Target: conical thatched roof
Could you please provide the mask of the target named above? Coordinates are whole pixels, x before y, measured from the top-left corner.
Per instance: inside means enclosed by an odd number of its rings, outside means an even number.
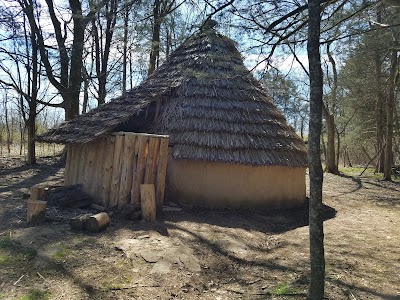
[[[39,137],[40,141],[64,143],[85,143],[116,130],[131,130],[137,132],[165,133],[170,135],[170,143],[174,146],[172,154],[174,158],[240,163],[254,165],[307,166],[306,150],[303,142],[286,122],[281,112],[277,109],[259,83],[244,66],[242,58],[233,41],[211,29],[207,29],[193,35],[171,54],[170,58],[137,88],[71,121],[67,122]]]

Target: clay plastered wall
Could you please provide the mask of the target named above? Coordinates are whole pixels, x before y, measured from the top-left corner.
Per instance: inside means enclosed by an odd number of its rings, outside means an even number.
[[[196,206],[214,208],[220,207],[241,208],[260,208],[283,207],[290,207],[298,205],[305,201],[306,195],[305,172],[307,168],[301,167],[294,167],[270,166],[254,167],[246,165],[219,163],[203,162],[183,160],[175,160],[170,157],[168,163],[168,177],[171,194],[171,198],[186,206]]]

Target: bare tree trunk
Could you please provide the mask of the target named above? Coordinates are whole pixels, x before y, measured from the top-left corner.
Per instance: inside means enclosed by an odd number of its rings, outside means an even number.
[[[0,124],[0,156],[4,155],[3,154],[3,127],[1,123]]]
[[[383,106],[384,98],[382,86],[382,69],[381,53],[380,49],[376,49],[374,55],[375,72],[376,92],[376,102],[375,106],[376,116],[376,143],[377,151],[381,148],[384,142],[384,123],[383,125],[384,113]],[[385,151],[381,151],[380,155],[377,162],[375,171],[378,172],[383,173],[384,169],[385,155]],[[377,22],[382,24],[382,10],[381,5],[377,5]],[[375,32],[377,39],[380,32]]]
[[[36,151],[35,147],[36,129],[36,117],[37,113],[36,110],[37,106],[38,86],[38,78],[39,74],[38,67],[38,47],[36,37],[34,32],[31,32],[31,37],[30,35],[31,40],[32,56],[32,81],[30,94],[29,107],[29,114],[27,122],[28,124],[28,153],[27,158],[28,164],[32,165],[36,164]]]
[[[5,94],[4,103],[5,122],[6,132],[6,141],[8,154],[10,154],[11,150],[10,146],[11,146],[12,141],[11,132],[9,121],[9,112],[7,102],[8,102],[8,98],[7,94]]]
[[[33,110],[31,107],[30,110],[28,120],[28,144],[27,163],[31,165],[36,164],[36,151],[35,146],[36,128],[36,104]]]
[[[398,59],[396,50],[393,50],[391,56],[391,64],[390,77],[388,98],[387,105],[387,121],[386,144],[385,158],[384,171],[384,180],[391,180],[392,173],[393,153],[392,147],[393,143],[393,119],[395,96],[395,91],[397,75]]]
[[[309,62],[310,94],[309,140],[308,161],[309,165],[310,187],[309,218],[310,244],[310,255],[311,277],[308,294],[308,299],[317,300],[322,300],[324,296],[325,268],[324,247],[323,216],[322,196],[323,174],[321,163],[320,140],[322,125],[322,109],[323,103],[322,98],[323,92],[322,88],[323,84],[320,53],[319,47],[320,45],[320,17],[321,9],[319,0],[310,0],[308,6],[309,17],[308,26],[308,36],[307,49]]]
[[[89,93],[89,80],[87,72],[85,68],[86,67],[83,67],[82,74],[83,84],[84,82],[83,91],[83,99],[82,110],[82,114],[86,113],[88,107]]]
[[[59,92],[63,98],[63,102],[59,104],[51,104],[50,106],[64,108],[66,120],[70,120],[79,114],[79,97],[82,79],[82,59],[84,39],[84,30],[87,23],[93,16],[95,10],[91,10],[87,16],[83,16],[82,12],[82,8],[80,0],[68,0],[69,4],[73,23],[72,44],[69,51],[65,42],[69,43],[70,39],[67,39],[67,23],[61,24],[57,16],[53,0],[45,0],[48,7],[49,15],[54,32],[54,37],[57,42],[58,52],[60,63],[59,71],[55,71],[49,57],[49,55],[42,30],[37,22],[35,15],[36,4],[31,0],[19,2],[23,10],[29,21],[30,27],[36,36],[38,48],[40,55],[47,77],[50,82]]]
[[[328,112],[325,115],[327,131],[327,146],[325,151],[326,155],[326,160],[325,162],[326,166],[326,170],[324,170],[328,173],[336,174],[337,172],[337,166],[335,162],[335,129],[334,116]]]
[[[347,157],[348,167],[352,167],[352,164],[350,158],[348,147],[346,149],[348,150],[346,151]]]
[[[335,161],[336,156],[335,155],[335,119],[334,117],[335,107],[337,100],[338,74],[337,74],[336,63],[330,51],[330,42],[327,46],[327,52],[329,60],[332,66],[333,75],[332,98],[332,111],[330,111],[326,105],[323,105],[323,111],[325,116],[327,129],[327,140],[326,165],[326,173],[338,174],[338,169],[337,164]]]
[[[159,56],[160,38],[160,32],[162,20],[162,17],[160,13],[160,0],[155,0],[154,2],[153,11],[154,21],[152,33],[152,39],[150,56],[149,63],[148,71],[148,75],[152,74],[156,68],[157,61]]]
[[[130,80],[130,88],[132,91],[133,87],[133,75],[132,77],[133,71],[133,64],[132,55],[132,51],[130,51],[129,58],[129,62],[130,78],[129,76]]]
[[[172,46],[171,37],[170,31],[168,27],[166,27],[166,57],[168,58],[170,54]]]
[[[127,52],[128,36],[129,14],[130,8],[131,6],[126,3],[124,18],[124,26],[123,45],[123,65],[122,84],[122,92],[125,93],[127,89],[126,87],[127,85],[127,62],[128,64],[127,57]]]
[[[71,54],[69,84],[67,93],[64,99],[67,108],[65,112],[66,120],[70,120],[79,115],[79,98],[81,86],[82,78],[82,59],[84,40],[84,35],[85,25],[84,19],[82,13],[82,9],[81,4],[79,0],[69,0],[73,18],[73,41]]]
[[[327,152],[326,145],[324,140],[323,133],[321,135],[322,154],[324,155],[325,164],[326,162],[327,156]]]
[[[93,19],[92,24],[93,35],[95,42],[96,75],[98,82],[98,105],[105,104],[106,92],[107,92],[106,87],[108,72],[108,63],[112,40],[114,32],[116,21],[117,6],[118,2],[117,0],[109,0],[105,7],[105,11],[106,27],[104,33],[100,21],[99,22],[99,27],[95,25],[97,20]],[[105,37],[104,44],[104,49],[103,46],[103,33]],[[98,30],[100,30],[100,39],[99,37]]]
[[[339,173],[339,167],[340,151],[340,135],[339,131],[335,128],[337,140],[336,161],[337,172]]]
[[[19,122],[18,120],[19,126],[20,141],[19,150],[19,155],[22,156],[23,152],[23,141],[24,137],[23,139],[24,133],[24,125],[20,114],[19,118]]]

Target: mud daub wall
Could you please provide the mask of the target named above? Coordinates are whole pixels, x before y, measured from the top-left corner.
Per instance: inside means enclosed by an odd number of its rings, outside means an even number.
[[[170,155],[168,165],[168,176],[172,197],[185,206],[195,206],[211,208],[278,208],[293,207],[305,202],[306,196],[305,167],[265,166],[251,166],[239,164],[175,160]]]
[[[93,197],[98,203],[107,207],[121,207],[126,203],[140,203],[140,184],[146,183],[155,185],[157,207],[161,207],[163,202],[165,186],[166,169],[168,157],[168,136],[122,132],[117,132],[86,144],[71,144],[67,146],[67,159],[65,171],[65,185],[82,184],[83,190]]]

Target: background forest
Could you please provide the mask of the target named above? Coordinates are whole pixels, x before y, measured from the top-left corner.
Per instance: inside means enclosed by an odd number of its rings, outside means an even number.
[[[308,139],[309,95],[307,48],[307,1],[247,1],[243,0],[229,1],[159,0],[151,1],[129,0],[0,0],[0,151],[2,156],[18,154],[25,156],[28,163],[35,164],[37,152],[43,155],[43,147],[34,142],[35,136],[65,120],[70,119],[108,101],[137,85],[157,68],[179,44],[200,28],[204,21],[210,16],[218,22],[217,30],[236,41],[248,67],[265,86],[274,101],[284,113],[288,121],[304,139]],[[399,123],[397,93],[398,88],[399,12],[396,1],[338,0],[334,1],[322,1],[321,42],[322,65],[324,76],[324,128],[321,138],[326,170],[332,173],[338,172],[338,166],[372,165],[380,172],[384,172],[385,164],[399,164]],[[51,152],[60,149],[50,146]]]

